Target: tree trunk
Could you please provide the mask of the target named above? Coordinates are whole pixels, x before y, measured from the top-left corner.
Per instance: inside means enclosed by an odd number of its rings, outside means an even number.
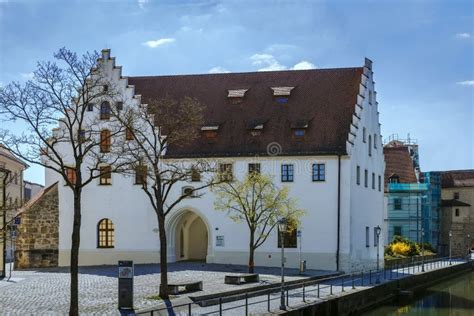
[[[254,235],[255,233],[252,229],[250,232],[249,251],[248,271],[248,273],[254,273],[254,254],[255,250],[254,245]]]
[[[78,263],[80,240],[81,214],[81,189],[77,190],[74,190],[74,215],[72,237],[72,242],[70,256],[70,275],[71,279],[70,286],[70,304],[69,315],[74,316],[79,315],[78,302]]]
[[[167,257],[167,241],[165,227],[165,216],[159,213],[158,218],[159,233],[160,243],[160,273],[161,281],[159,291],[159,296],[163,299],[169,299],[168,292]]]

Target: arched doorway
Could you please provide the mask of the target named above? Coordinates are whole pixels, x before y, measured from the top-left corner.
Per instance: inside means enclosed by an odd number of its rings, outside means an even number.
[[[192,211],[184,211],[179,217],[176,222],[174,243],[175,257],[176,261],[185,260],[196,260],[205,261],[208,253],[208,229],[202,218],[196,213]]]

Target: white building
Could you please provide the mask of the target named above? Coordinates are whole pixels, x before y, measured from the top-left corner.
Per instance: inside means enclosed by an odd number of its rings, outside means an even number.
[[[189,146],[169,148],[167,154],[170,159],[187,159],[201,157],[232,164],[234,176],[243,177],[248,171],[249,163],[260,163],[261,172],[272,175],[278,184],[290,186],[292,196],[297,197],[299,206],[307,211],[300,228],[302,235],[297,247],[286,249],[288,266],[297,268],[301,244],[301,258],[307,261],[307,268],[349,271],[375,267],[376,260],[375,227],[383,225],[383,182],[384,166],[378,110],[371,61],[366,58],[364,67],[350,68],[244,73],[148,77],[123,77],[121,68],[110,55],[110,50],[103,50],[99,67],[120,90],[124,107],[150,103],[150,99],[169,96],[179,99],[185,96],[196,97],[206,108],[204,115],[207,126],[217,126],[212,134],[204,130],[202,137]],[[157,263],[159,246],[156,216],[140,186],[135,184],[135,178],[112,173],[111,184],[101,185],[99,180],[84,189],[83,198],[80,255],[79,265],[116,264],[118,260],[132,260],[136,263]],[[211,263],[248,264],[248,234],[246,224],[238,224],[227,218],[225,213],[214,210],[214,198],[212,192],[206,192],[203,197],[185,199],[167,218],[168,250],[169,260],[201,259]],[[69,265],[73,211],[72,195],[69,188],[59,185],[59,265]],[[280,250],[277,244],[277,233],[275,229],[267,242],[257,249],[255,260],[256,266],[280,266]],[[61,180],[56,174],[46,170],[46,187]],[[181,194],[182,187],[196,185],[190,182],[177,187],[175,194]],[[91,109],[90,116],[99,116],[98,110]],[[380,245],[381,263],[384,249]]]

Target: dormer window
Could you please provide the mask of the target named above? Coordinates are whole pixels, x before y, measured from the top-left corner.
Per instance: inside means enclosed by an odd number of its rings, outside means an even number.
[[[251,136],[257,136],[261,135],[264,127],[264,122],[259,121],[255,122],[249,123],[247,128]]]
[[[388,179],[388,183],[400,183],[400,177],[396,174],[392,174]]]
[[[201,131],[202,131],[204,137],[209,140],[213,140],[217,138],[217,134],[219,127],[219,125],[217,124],[211,124],[209,125],[208,125],[201,127]]]
[[[228,90],[228,99],[230,99],[232,103],[237,104],[235,103],[240,103],[242,102],[246,92],[249,90],[247,89],[231,89],[233,90]]]
[[[280,104],[284,104],[288,103],[289,97],[291,93],[291,90],[295,88],[293,87],[273,87],[271,88],[273,91],[273,95],[275,99],[276,102]]]
[[[116,110],[119,111],[123,110],[123,102],[117,102],[116,105]]]
[[[91,112],[91,110],[92,112],[94,108],[94,104],[92,103],[88,103],[87,106],[87,111]]]
[[[282,86],[284,87],[271,87],[271,88],[273,91],[273,96],[277,97],[282,96],[284,96],[289,97],[291,93],[292,89],[294,89],[294,87]]]
[[[291,125],[292,133],[295,138],[301,139],[305,136],[306,132],[307,127],[308,129],[309,123],[305,121],[299,121]]]

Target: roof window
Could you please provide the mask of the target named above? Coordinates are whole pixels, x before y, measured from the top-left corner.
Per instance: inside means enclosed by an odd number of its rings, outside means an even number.
[[[247,129],[249,132],[251,136],[256,136],[261,135],[264,127],[265,122],[261,121],[256,121],[249,124],[248,123]]]
[[[210,124],[201,127],[201,132],[202,130],[203,135],[207,140],[212,141],[210,140],[215,140],[217,137],[219,126],[218,124]]]
[[[230,90],[229,88],[228,93],[228,98],[243,98],[248,90],[249,89],[234,89]]]
[[[273,91],[273,96],[290,96],[292,89],[294,89],[294,87],[282,86],[284,87],[271,87],[271,88]]]

